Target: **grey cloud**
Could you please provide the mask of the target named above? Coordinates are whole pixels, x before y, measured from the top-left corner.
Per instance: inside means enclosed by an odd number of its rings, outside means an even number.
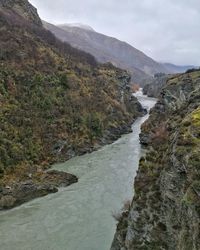
[[[109,0],[105,1],[99,0],[41,0],[29,0],[33,5],[37,7],[40,15],[44,20],[57,24],[57,23],[78,22],[87,24],[91,26],[97,31],[117,38],[121,40],[129,42],[130,44],[146,53],[146,54],[159,61],[171,62],[178,64],[191,64],[200,65],[200,1],[198,0],[137,0],[123,0],[125,1]]]

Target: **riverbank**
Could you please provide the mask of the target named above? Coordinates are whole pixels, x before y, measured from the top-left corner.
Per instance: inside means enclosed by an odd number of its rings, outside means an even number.
[[[22,166],[17,167],[8,171],[4,175],[0,180],[0,210],[10,209],[20,205],[33,199],[57,192],[59,187],[65,187],[77,182],[78,178],[74,175],[61,171],[47,171],[52,165],[45,165],[37,166],[31,165],[27,163]],[[104,146],[112,143],[118,139],[124,134],[127,134],[132,132],[131,126],[136,119],[136,116],[126,124],[105,131],[101,138],[100,138],[93,144],[89,144],[75,150],[68,150],[67,154],[63,155],[58,155],[58,157],[54,159],[52,163],[60,162],[68,160],[74,157],[90,153],[99,149]],[[134,104],[137,111],[137,117],[145,114],[145,110],[138,102],[136,98]],[[59,145],[59,150],[66,145]]]
[[[96,150],[101,146],[116,140],[121,134],[128,130],[134,118],[137,118],[140,112],[136,98],[133,98],[130,83],[131,77],[127,71],[117,68],[110,63],[99,64],[93,56],[74,48],[58,39],[50,32],[44,28],[35,8],[26,0],[21,1],[15,0],[0,3],[1,16],[0,21],[1,31],[0,40],[2,56],[0,66],[0,117],[1,121],[0,128],[0,186],[2,207],[9,207],[4,197],[7,189],[15,190],[16,186],[20,185],[20,189],[23,189],[23,183],[31,182],[33,186],[42,185],[42,180],[37,181],[38,175],[45,177],[47,168],[54,163],[63,162],[72,157]],[[10,198],[11,207],[16,203]],[[18,55],[23,49],[23,57]],[[6,41],[10,41],[6,47]],[[48,185],[52,182],[46,181]],[[19,45],[23,44],[23,48]]]
[[[45,172],[35,167],[27,167],[22,168],[18,168],[13,172],[4,176],[3,180],[1,180],[0,195],[0,210],[10,209],[14,207],[18,206],[35,198],[41,197],[46,195],[52,193],[58,192],[58,187],[65,187],[77,182],[78,178],[74,175],[60,171],[51,170]]]
[[[63,163],[53,165],[53,169],[70,173],[78,177],[78,182],[65,188],[59,189],[59,192],[37,199],[35,199],[16,208],[6,211],[0,212],[0,226],[2,230],[0,235],[1,247],[6,250],[15,247],[15,250],[40,249],[48,249],[57,250],[66,249],[89,250],[106,250],[110,247],[116,227],[116,222],[112,215],[120,210],[126,200],[130,200],[133,195],[133,178],[136,174],[141,153],[141,149],[139,141],[140,125],[147,119],[148,115],[136,119],[132,126],[132,133],[124,135],[114,143],[101,147],[101,149],[88,154],[74,157]],[[139,98],[143,107],[149,108],[154,105],[155,101],[142,95]]]

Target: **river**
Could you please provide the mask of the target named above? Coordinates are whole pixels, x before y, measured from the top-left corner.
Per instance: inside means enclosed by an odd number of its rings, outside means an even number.
[[[53,169],[63,170],[74,174],[79,177],[79,182],[66,188],[60,189],[58,193],[52,194],[45,197],[36,199],[12,210],[0,212],[0,250],[109,250],[116,228],[116,222],[111,214],[119,212],[122,207],[124,202],[131,199],[133,195],[133,181],[138,167],[138,163],[141,153],[141,148],[139,142],[140,125],[148,118],[148,114],[145,116],[137,119],[132,126],[133,132],[123,136],[113,144],[105,146],[101,149],[95,152],[74,158],[64,163],[54,165]],[[136,95],[141,104],[149,110],[155,103],[155,99],[146,97],[139,91]]]

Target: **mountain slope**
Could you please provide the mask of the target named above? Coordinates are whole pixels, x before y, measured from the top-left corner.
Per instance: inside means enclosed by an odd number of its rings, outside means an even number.
[[[39,26],[43,26],[42,25],[41,19],[40,19],[38,14],[36,8],[35,8],[26,0],[1,0],[0,3],[0,8],[4,8],[11,9],[17,14],[21,16],[26,20],[31,22]]]
[[[193,250],[200,249],[200,156],[200,69],[199,71],[174,76],[168,80],[167,84],[163,89],[155,108],[151,112],[149,120],[144,123],[142,127],[142,132],[140,136],[141,142],[146,146],[147,152],[146,156],[141,158],[138,172],[134,182],[135,194],[130,209],[120,220],[111,250],[125,249],[128,250],[136,249],[160,250],[158,249],[179,250]]]
[[[195,68],[195,66],[193,65],[186,65],[184,66],[176,65],[169,63],[163,63],[163,66],[171,73],[183,73],[189,69]]]
[[[118,40],[114,38],[103,35],[94,31],[78,27],[73,27],[66,25],[59,25],[58,27],[48,23],[43,22],[44,26],[49,30],[54,33],[57,37],[63,41],[67,41],[73,46],[83,50],[95,56],[98,61],[103,63],[107,62],[111,62],[116,66],[127,70],[131,73],[133,82],[142,84],[144,80],[149,78],[156,73],[161,72],[168,72],[164,66],[156,62],[137,49],[126,43]]]
[[[95,32],[95,31],[91,26],[80,23],[67,23],[69,24],[64,24],[64,26],[67,25],[69,27],[78,27],[82,29],[93,31]]]
[[[110,143],[124,133],[130,131],[131,122],[140,114],[141,108],[136,99],[132,97],[129,85],[130,77],[128,73],[109,64],[105,65],[98,64],[93,56],[73,48],[69,45],[58,40],[51,32],[44,29],[38,16],[35,8],[26,1],[14,0],[10,1],[1,1],[0,8],[0,138],[0,208],[11,207],[37,195],[33,194],[27,197],[23,196],[22,188],[26,194],[30,191],[38,190],[38,185],[43,183],[47,178],[43,171],[50,164],[56,161],[66,160],[75,155],[91,151],[106,143]],[[48,193],[55,190],[51,185],[42,187],[37,194],[44,195],[44,188]],[[9,190],[5,189],[9,185]],[[20,191],[16,195],[16,190]]]

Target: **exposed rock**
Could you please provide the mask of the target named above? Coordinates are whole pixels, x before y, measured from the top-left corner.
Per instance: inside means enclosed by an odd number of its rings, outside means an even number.
[[[161,74],[156,74],[155,73],[154,78],[150,79],[151,80],[146,81],[145,86],[143,88],[143,93],[148,96],[150,97],[154,97],[156,98],[160,95],[161,89],[165,86],[166,82],[169,77],[169,75],[163,74],[159,73]]]
[[[141,140],[146,143],[147,149],[146,156],[141,158],[137,175],[134,182],[135,193],[128,216],[123,216],[117,227],[117,231],[112,246],[111,250],[135,250],[140,249],[147,250],[196,250],[200,248],[200,156],[200,70],[192,73],[178,75],[168,80],[167,84],[164,88],[157,104],[151,113],[149,120],[142,127],[142,131]]]
[[[0,196],[0,209],[6,209],[14,207],[15,201],[16,203],[16,198],[15,198],[11,195],[3,195],[5,196]]]
[[[42,178],[41,177],[42,182],[47,182],[57,187],[65,187],[74,183],[78,181],[77,177],[71,174],[65,172],[53,170],[50,170],[46,172]]]
[[[11,9],[13,10],[21,16],[27,20],[37,25],[42,26],[42,23],[37,12],[37,9],[30,4],[27,0],[1,0],[0,3],[0,7]]]
[[[77,177],[71,174],[55,170],[51,170],[47,172],[34,173],[33,177],[25,180],[15,180],[10,182],[10,186],[1,186],[0,193],[0,209],[9,209],[31,200],[35,198],[44,196],[48,194],[57,192],[59,187],[65,187],[74,183],[78,181]]]

